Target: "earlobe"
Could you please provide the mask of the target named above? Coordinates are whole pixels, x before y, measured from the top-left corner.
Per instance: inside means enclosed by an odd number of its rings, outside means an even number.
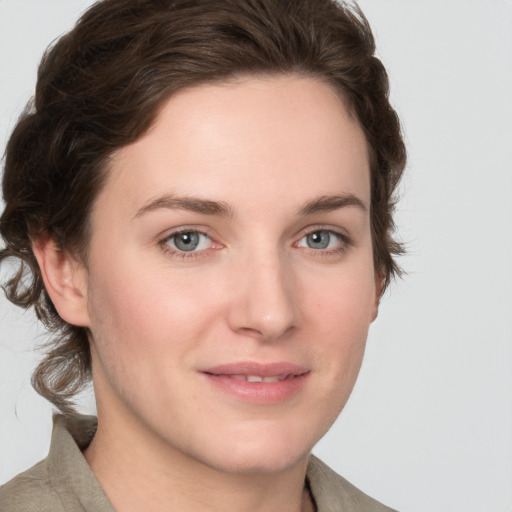
[[[83,326],[89,326],[89,319],[87,305],[87,272],[83,264],[78,261],[69,251],[62,250],[51,236],[44,234],[33,241],[32,247],[40,269],[46,290],[61,318],[72,325]]]

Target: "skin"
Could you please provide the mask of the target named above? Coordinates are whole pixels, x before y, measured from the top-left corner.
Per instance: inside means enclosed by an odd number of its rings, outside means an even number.
[[[137,141],[112,154],[108,179],[93,208],[87,268],[68,254],[59,252],[50,239],[38,240],[35,247],[49,293],[63,319],[90,328],[94,383],[100,427],[85,456],[117,511],[139,510],[225,510],[227,502],[233,510],[307,510],[313,507],[302,487],[309,453],[339,415],[354,385],[362,359],[369,326],[377,315],[379,284],[373,266],[369,216],[370,189],[367,147],[363,134],[331,86],[312,78],[295,76],[243,77],[224,83],[181,90],[166,103],[153,127]],[[309,373],[298,393],[275,404],[252,403],[218,389],[202,371],[208,367],[241,361],[290,362],[306,368]],[[176,229],[201,232],[198,249],[187,253],[177,249]],[[224,211],[195,211],[175,198],[192,198],[219,203]],[[311,233],[321,233],[330,240],[327,248],[311,247]],[[317,201],[328,196],[349,197],[343,206],[333,201]],[[305,211],[304,206],[316,201],[317,208]]]

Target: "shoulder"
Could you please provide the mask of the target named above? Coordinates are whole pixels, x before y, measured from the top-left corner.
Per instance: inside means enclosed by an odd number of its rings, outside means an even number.
[[[97,423],[96,418],[87,416],[67,417],[56,415],[54,419],[54,425],[48,457],[25,472],[20,474],[0,488],[0,512],[71,512],[76,511],[115,512],[103,490],[91,470],[81,451],[90,441],[95,432]]]
[[[57,491],[53,488],[49,479],[46,460],[40,462],[28,470],[18,475],[4,485],[0,487],[0,508],[1,512],[56,512],[64,510],[61,500]]]
[[[318,512],[335,512],[343,510],[345,512],[396,512],[372,498],[360,490],[344,478],[336,473],[316,457],[311,456],[308,466],[307,475],[308,480],[313,497],[316,503]]]

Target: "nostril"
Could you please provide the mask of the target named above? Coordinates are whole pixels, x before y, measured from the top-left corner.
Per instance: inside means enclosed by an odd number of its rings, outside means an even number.
[[[295,326],[289,324],[287,327],[283,328],[279,326],[275,326],[271,327],[267,325],[258,329],[253,327],[241,327],[237,329],[238,333],[249,337],[260,338],[264,340],[271,341],[284,338],[288,336],[291,332],[295,330]]]

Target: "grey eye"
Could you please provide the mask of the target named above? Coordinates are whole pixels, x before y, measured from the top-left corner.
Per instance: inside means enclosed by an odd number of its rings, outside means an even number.
[[[184,230],[175,232],[162,241],[162,244],[166,246],[170,249],[171,254],[180,255],[183,257],[186,255],[192,256],[194,255],[215,247],[215,245],[211,239],[207,234],[197,230]]]
[[[327,249],[330,245],[333,234],[332,232],[325,230],[317,231],[306,235],[306,244],[309,248],[314,249]]]
[[[199,246],[201,233],[196,232],[183,232],[175,234],[171,238],[171,239],[177,249],[181,251],[187,252],[194,251]]]

